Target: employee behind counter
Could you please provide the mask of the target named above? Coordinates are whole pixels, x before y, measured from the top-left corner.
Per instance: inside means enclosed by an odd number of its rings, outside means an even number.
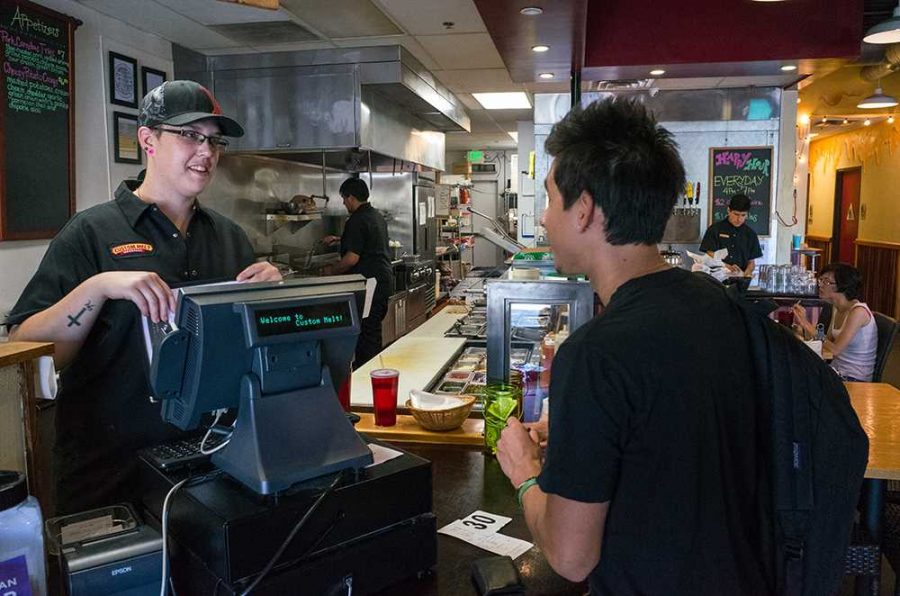
[[[725,248],[729,250],[724,262],[729,271],[736,273],[742,272],[745,277],[752,276],[755,266],[755,260],[763,255],[758,237],[754,230],[745,224],[752,204],[746,195],[739,194],[733,196],[729,202],[726,219],[714,223],[707,229],[699,248],[711,257],[715,251]]]
[[[58,514],[68,514],[135,498],[137,470],[136,450],[174,438],[180,431],[162,421],[159,404],[152,404],[140,315],[165,321],[176,306],[170,286],[204,280],[272,281],[282,279],[276,268],[267,262],[254,263],[253,248],[240,226],[201,204],[196,198],[208,185],[230,137],[242,137],[243,127],[223,114],[212,94],[194,81],[170,81],[150,91],[143,99],[138,118],[138,140],[147,157],[146,176],[142,183],[123,181],[113,199],[76,214],[51,242],[41,264],[7,319],[13,340],[54,342],[61,381],[57,404],[53,472]]]
[[[330,246],[340,242],[341,260],[322,269],[322,275],[357,273],[367,278],[375,278],[377,282],[369,316],[361,321],[361,329],[355,352],[354,367],[358,368],[381,351],[382,345],[381,324],[386,315],[388,299],[393,292],[393,278],[388,241],[387,225],[382,214],[369,203],[369,189],[365,182],[358,178],[349,178],[342,183],[339,191],[344,205],[350,215],[341,236],[327,236],[322,239],[323,244]],[[357,306],[361,314],[363,304]]]

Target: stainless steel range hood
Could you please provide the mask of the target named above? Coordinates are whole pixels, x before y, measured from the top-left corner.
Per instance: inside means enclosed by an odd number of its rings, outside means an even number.
[[[226,114],[232,114],[245,126],[246,135],[234,143],[235,151],[268,154],[287,159],[348,171],[406,171],[422,169],[444,170],[444,131],[469,131],[470,119],[459,101],[401,46],[383,46],[326,50],[205,56],[175,45],[173,49],[176,77],[197,80],[212,89]]]

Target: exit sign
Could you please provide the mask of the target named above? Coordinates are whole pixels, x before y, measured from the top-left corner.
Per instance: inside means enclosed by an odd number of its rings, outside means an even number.
[[[467,161],[470,163],[482,163],[484,160],[484,152],[479,150],[471,150],[467,152]]]

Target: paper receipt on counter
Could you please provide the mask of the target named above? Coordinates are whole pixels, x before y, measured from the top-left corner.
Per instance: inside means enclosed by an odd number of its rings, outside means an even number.
[[[520,556],[532,548],[533,544],[524,540],[501,534],[497,531],[510,522],[511,518],[478,510],[463,519],[457,520],[439,529],[439,533],[460,539],[490,552],[503,556],[509,556],[514,559]]]

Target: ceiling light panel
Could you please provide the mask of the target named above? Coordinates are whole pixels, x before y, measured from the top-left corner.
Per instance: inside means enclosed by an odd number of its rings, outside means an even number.
[[[492,110],[501,109],[527,109],[531,108],[531,104],[526,93],[522,92],[505,92],[501,93],[472,93],[473,97],[479,102],[484,109]]]

